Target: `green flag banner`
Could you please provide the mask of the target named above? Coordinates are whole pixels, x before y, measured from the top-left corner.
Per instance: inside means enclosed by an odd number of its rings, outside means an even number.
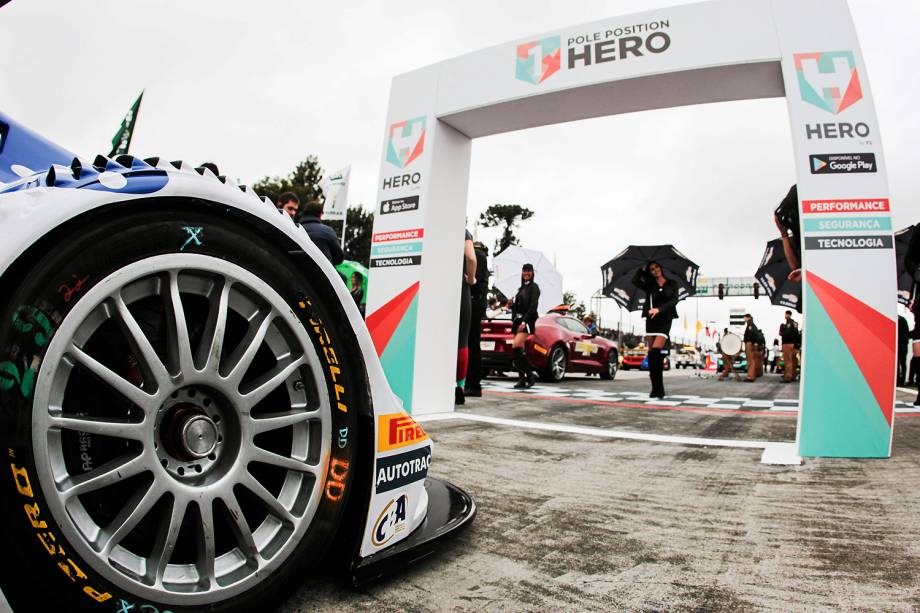
[[[112,148],[109,157],[128,153],[137,117],[144,91],[143,90],[122,121],[118,130],[112,140]]]

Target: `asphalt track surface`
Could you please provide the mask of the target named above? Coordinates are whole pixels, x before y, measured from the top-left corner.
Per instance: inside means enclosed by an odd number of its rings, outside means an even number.
[[[510,380],[493,379],[483,399],[469,399],[456,418],[423,421],[435,444],[432,474],[448,479],[475,495],[479,513],[470,529],[444,545],[438,555],[385,580],[353,590],[327,577],[305,579],[281,611],[561,611],[920,610],[920,412],[897,408],[893,455],[889,460],[807,459],[800,467],[761,465],[761,443],[795,439],[797,385],[783,385],[771,374],[753,384],[721,381],[682,370],[665,374],[670,401],[652,404],[640,396],[649,387],[646,373],[621,372],[613,383],[575,375],[559,385],[540,384],[528,393],[513,392]],[[621,433],[728,441],[729,445],[697,445],[622,438]],[[898,400],[912,402],[916,393],[898,392]],[[0,611],[9,610],[0,595]]]
[[[438,555],[392,578],[354,590],[325,579],[308,580],[285,604],[282,611],[322,611],[767,610],[918,610],[920,604],[920,414],[904,408],[897,413],[893,457],[888,460],[807,459],[801,466],[768,466],[760,463],[761,448],[668,443],[556,431],[556,426],[744,441],[793,441],[797,413],[765,408],[684,410],[681,405],[663,406],[594,400],[598,393],[648,391],[646,374],[627,372],[611,383],[576,375],[558,387],[559,393],[519,394],[496,388],[461,408],[466,418],[423,422],[435,443],[432,471],[473,493],[480,511],[471,529],[444,545]],[[708,398],[795,399],[799,388],[769,376],[753,384],[713,381],[680,370],[666,374],[668,394]],[[526,423],[540,423],[549,429],[527,428]],[[525,426],[492,423],[497,418]],[[914,400],[907,393],[899,393],[899,400]]]

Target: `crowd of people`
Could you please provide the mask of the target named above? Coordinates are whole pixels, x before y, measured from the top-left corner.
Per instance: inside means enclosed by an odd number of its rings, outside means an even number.
[[[333,229],[322,222],[324,204],[316,199],[308,201],[302,205],[302,213],[299,222],[313,242],[335,267],[344,261],[344,254],[340,240]],[[364,294],[365,278],[360,272],[354,271],[348,279],[339,273],[363,317],[364,313]],[[292,192],[284,192],[278,198],[276,207],[292,218],[296,218],[301,211],[301,202],[297,195]]]
[[[517,388],[531,387],[537,375],[524,350],[527,336],[534,332],[540,291],[531,265],[525,263],[521,272],[521,285],[514,298],[503,306],[496,297],[489,298],[488,248],[465,231],[455,397],[456,404],[463,404],[466,396],[481,396],[480,322],[487,317],[492,318],[507,307],[511,309],[514,365],[518,373]],[[802,333],[791,311],[787,310],[773,345],[768,349],[764,335],[750,314],[744,315],[743,349],[747,364],[746,377],[742,378],[735,367],[740,351],[727,352],[719,343],[717,350],[721,355],[723,366],[719,379],[723,380],[733,375],[738,381],[755,382],[768,369],[776,373],[782,364],[782,381],[788,383],[798,379]],[[645,336],[652,398],[663,398],[665,394],[663,379],[664,357],[670,342],[670,328],[676,317],[679,288],[676,282],[665,277],[659,264],[653,261],[636,271],[631,283],[648,295],[641,312],[645,322]],[[898,317],[897,360],[897,382],[899,386],[918,386],[918,397],[914,404],[920,405],[920,298],[916,297],[920,279],[920,232],[916,232],[908,249],[905,268],[915,279],[913,295],[909,308],[914,320],[913,329],[903,316]],[[801,249],[798,231],[797,189],[794,184],[774,213],[775,222],[783,240],[784,252],[792,270],[789,279],[801,280]],[[323,204],[316,199],[303,204],[303,213],[299,221],[313,242],[334,266],[345,260],[342,247],[334,230],[322,222]],[[360,272],[353,272],[350,279],[342,278],[363,315],[364,279]],[[278,198],[277,207],[293,218],[301,212],[301,204],[296,194],[287,191]],[[596,323],[589,315],[584,322],[592,334],[597,333]],[[723,338],[731,333],[725,328]]]
[[[786,310],[784,320],[778,330],[778,338],[774,339],[772,346],[767,347],[764,333],[756,324],[751,314],[744,314],[744,331],[740,341],[733,344],[728,336],[734,334],[726,327],[717,346],[723,365],[718,380],[724,380],[733,376],[738,381],[753,382],[762,377],[768,372],[781,374],[783,383],[789,383],[798,379],[799,365],[799,356],[801,349],[801,333],[798,323],[794,320],[792,311]],[[743,379],[736,366],[743,350],[746,363],[746,375]]]

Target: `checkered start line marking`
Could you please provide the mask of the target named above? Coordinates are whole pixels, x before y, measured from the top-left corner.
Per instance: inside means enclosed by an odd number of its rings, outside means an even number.
[[[482,381],[483,391],[519,394],[564,399],[573,399],[611,403],[628,403],[634,405],[646,405],[650,407],[675,407],[698,408],[732,411],[742,410],[755,411],[798,412],[801,404],[798,399],[754,399],[747,397],[728,397],[718,398],[682,395],[669,395],[662,399],[650,399],[647,393],[605,390],[586,388],[568,388],[550,385],[538,385],[525,389],[514,389],[514,382],[498,381]],[[895,404],[895,413],[919,413],[920,408],[898,400]]]

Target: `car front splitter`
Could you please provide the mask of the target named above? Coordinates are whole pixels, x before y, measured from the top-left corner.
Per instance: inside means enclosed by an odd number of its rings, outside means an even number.
[[[391,547],[364,558],[353,564],[350,573],[350,580],[354,587],[400,571],[409,566],[425,559],[437,551],[439,542],[454,536],[472,523],[477,510],[473,498],[465,491],[444,480],[429,476],[424,483],[429,499],[429,506],[426,519],[410,536]]]

